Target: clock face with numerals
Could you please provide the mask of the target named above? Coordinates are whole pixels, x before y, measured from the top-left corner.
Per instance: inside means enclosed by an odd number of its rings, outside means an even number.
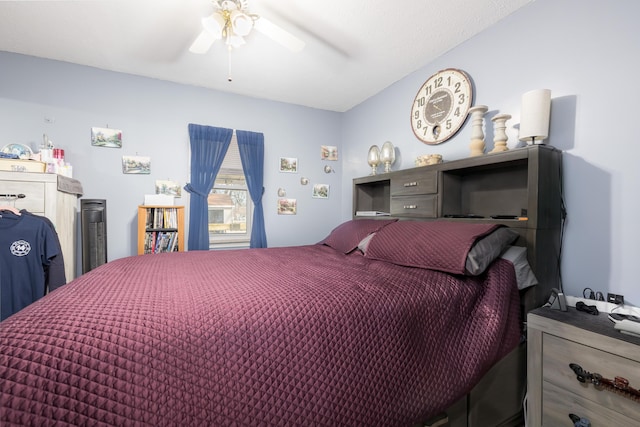
[[[426,144],[439,144],[449,139],[459,130],[466,120],[473,96],[471,80],[465,72],[457,69],[444,69],[431,76],[422,86],[415,97],[411,110],[411,126],[416,137]]]

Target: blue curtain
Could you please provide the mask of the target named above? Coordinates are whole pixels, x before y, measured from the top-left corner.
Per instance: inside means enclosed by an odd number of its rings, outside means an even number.
[[[184,189],[190,193],[190,204],[188,250],[209,250],[208,213],[208,197],[225,156],[231,141],[233,130],[230,129],[190,124],[188,126],[190,139],[191,155],[191,182],[186,184]]]
[[[237,129],[236,134],[240,156],[248,188],[249,193],[254,205],[254,210],[250,243],[250,248],[266,248],[267,244],[265,228],[262,198],[264,191],[263,183],[264,163],[264,135],[260,133],[238,130]]]

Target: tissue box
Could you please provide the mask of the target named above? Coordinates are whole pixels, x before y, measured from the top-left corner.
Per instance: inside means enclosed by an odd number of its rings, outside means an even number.
[[[144,195],[144,205],[159,206],[174,206],[174,196],[161,194],[152,194],[150,195]]]

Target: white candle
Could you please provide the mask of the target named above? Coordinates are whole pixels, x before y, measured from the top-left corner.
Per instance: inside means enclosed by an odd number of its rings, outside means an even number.
[[[549,129],[551,98],[551,91],[548,89],[531,90],[522,95],[522,101],[519,140],[531,143],[540,143],[548,137]]]

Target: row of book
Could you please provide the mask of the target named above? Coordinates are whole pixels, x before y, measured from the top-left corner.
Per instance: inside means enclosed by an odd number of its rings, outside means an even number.
[[[178,231],[152,231],[150,232],[146,232],[145,236],[144,253],[149,254],[178,251],[178,239],[179,241]]]
[[[147,208],[146,229],[178,228],[178,216],[176,208]]]

